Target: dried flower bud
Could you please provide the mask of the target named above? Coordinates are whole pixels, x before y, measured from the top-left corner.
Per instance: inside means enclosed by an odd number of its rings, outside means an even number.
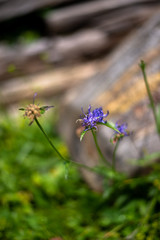
[[[20,108],[19,110],[25,111],[24,116],[25,117],[29,118],[31,122],[28,124],[31,125],[34,121],[35,119],[39,117],[43,114],[44,114],[46,110],[49,110],[47,109],[54,107],[52,106],[46,106],[38,107],[40,106],[34,103],[35,102],[35,98],[37,94],[35,92],[33,99],[33,104],[29,104],[26,108]]]

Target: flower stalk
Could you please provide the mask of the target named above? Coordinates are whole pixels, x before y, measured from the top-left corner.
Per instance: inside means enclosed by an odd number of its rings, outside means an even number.
[[[119,139],[116,143],[115,147],[114,148],[112,162],[112,170],[114,170],[115,172],[116,168],[116,153],[119,145],[119,141],[120,141]]]
[[[109,163],[104,156],[98,144],[96,133],[92,128],[91,130],[93,137],[96,147],[96,148],[101,160],[102,160],[104,164],[108,166],[109,164]]]
[[[36,123],[38,127],[41,131],[45,137],[52,148],[56,153],[59,157],[60,159],[64,161],[64,163],[72,163],[80,167],[86,168],[86,169],[94,172],[96,171],[95,169],[83,164],[81,164],[77,162],[73,161],[69,159],[64,158],[62,155],[55,146],[50,139],[43,128],[39,122],[37,118],[40,117],[41,117],[41,115],[45,113],[47,109],[53,108],[53,106],[44,106],[40,107],[39,104],[35,104],[35,99],[37,95],[37,93],[35,93],[33,97],[33,104],[29,104],[26,108],[21,108],[18,110],[25,111],[24,116],[25,117],[29,118],[30,121],[29,126],[32,125],[33,122],[37,122]]]
[[[144,61],[142,60],[140,64],[139,65],[142,71],[143,76],[147,92],[150,102],[150,106],[151,106],[155,122],[157,129],[157,131],[160,137],[160,130],[158,122],[158,118],[157,116],[155,104],[152,96],[150,88],[147,77],[146,72],[146,65]]]
[[[73,164],[78,166],[81,167],[82,167],[88,170],[95,172],[95,169],[83,164],[81,164],[77,162],[73,161],[69,159],[64,158],[54,145],[50,139],[41,125],[37,119],[35,117],[35,121],[37,125],[45,137],[52,148],[57,154],[58,155],[60,159],[64,161],[64,163],[73,163]]]
[[[54,150],[57,154],[62,160],[66,161],[59,151],[57,149],[49,138],[48,136],[41,125],[37,119],[36,117],[35,120],[35,121],[37,125],[46,138],[49,143]]]

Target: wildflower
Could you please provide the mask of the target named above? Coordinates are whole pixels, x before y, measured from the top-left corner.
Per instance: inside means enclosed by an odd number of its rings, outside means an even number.
[[[117,130],[118,128],[119,132],[125,136],[128,136],[128,131],[126,131],[127,127],[128,127],[126,123],[119,124],[121,123],[117,122],[116,122],[115,126]],[[117,133],[117,131],[114,132]]]
[[[93,129],[97,129],[97,124],[102,123],[107,123],[107,121],[102,120],[107,117],[109,113],[109,112],[108,110],[106,114],[103,113],[102,107],[94,109],[95,110],[91,111],[91,106],[90,104],[88,108],[88,112],[89,113],[85,114],[82,107],[83,116],[84,115],[81,120],[80,118],[81,124],[84,128],[85,126],[85,128],[84,132],[85,131]]]
[[[130,134],[128,130],[127,131],[127,127],[128,127],[126,123],[122,123],[122,124],[118,122],[116,122],[115,127],[118,131],[115,130],[114,133],[114,135],[112,139],[111,140],[112,143],[114,143],[118,141],[119,140],[120,140],[125,136],[129,136]]]
[[[52,106],[44,106],[40,107],[39,104],[35,104],[35,98],[37,95],[37,93],[35,93],[33,97],[33,103],[28,105],[26,108],[20,108],[19,110],[25,111],[24,115],[22,116],[27,117],[29,118],[31,122],[28,124],[31,125],[34,121],[35,119],[39,117],[43,114],[44,114],[46,110],[49,110],[47,109],[54,107]]]

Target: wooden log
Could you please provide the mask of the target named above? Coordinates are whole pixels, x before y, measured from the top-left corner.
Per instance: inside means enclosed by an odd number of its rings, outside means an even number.
[[[51,67],[50,63],[48,59],[48,54],[47,54],[51,48],[52,44],[52,41],[48,39],[42,39],[40,40],[35,42],[29,45],[13,45],[15,46],[1,45],[0,48],[0,81],[3,81],[7,79],[14,78],[18,76],[22,76],[26,74],[29,74],[48,69]]]
[[[133,131],[133,135],[124,139],[120,144],[117,154],[117,163],[116,167],[118,171],[126,172],[130,176],[135,174],[139,168],[136,163],[146,152],[151,153],[155,151],[160,151],[160,141],[156,132],[153,116],[151,110],[148,106],[148,100],[142,74],[138,65],[141,59],[147,62],[147,72],[150,86],[154,96],[160,95],[160,34],[159,30],[160,12],[158,11],[155,16],[150,19],[139,29],[128,37],[106,60],[106,70],[100,74],[97,74],[89,79],[78,88],[73,89],[67,93],[63,100],[61,109],[60,126],[60,131],[68,146],[72,157],[76,161],[85,164],[89,166],[93,166],[97,164],[98,158],[90,132],[86,134],[81,144],[76,134],[77,127],[75,123],[81,113],[81,106],[86,112],[89,104],[95,107],[103,106],[104,112],[110,110],[109,120],[115,121],[120,120],[128,123],[129,130]],[[113,132],[101,126],[98,131],[98,140],[102,148],[102,151],[110,163],[112,159],[113,147],[109,141]],[[81,169],[84,178],[93,189],[100,190],[102,186],[99,177],[92,173],[88,173],[88,171]],[[135,165],[131,164],[130,159],[134,159]]]
[[[122,1],[114,0],[107,0],[109,1],[104,0],[100,0],[98,1],[91,1],[79,4],[77,4],[64,8],[55,10],[52,14],[52,12],[47,15],[49,16],[46,16],[46,22],[50,29],[54,32],[66,32],[77,28],[77,26],[82,26],[82,25],[87,23],[92,17],[108,12],[112,10],[119,9],[132,5],[143,3],[155,3],[155,2],[159,3],[159,1],[143,0],[120,0]]]
[[[132,12],[132,8],[128,7],[124,9],[117,9],[117,11],[112,12],[91,19],[90,29],[80,30],[66,36],[56,36],[52,38],[41,39],[29,45],[16,45],[11,47],[6,45],[0,45],[0,81],[21,76],[28,74],[36,73],[38,71],[42,71],[51,69],[55,64],[60,66],[68,64],[72,64],[74,62],[79,62],[85,59],[96,57],[109,52],[139,23],[150,16],[150,15],[155,13],[155,7],[134,6],[133,10],[134,14]]]
[[[81,59],[84,59],[88,57],[100,55],[105,52],[108,48],[109,44],[107,36],[103,31],[91,29],[84,29],[86,30],[77,31],[76,33],[69,35],[65,37],[60,37],[55,40],[55,44],[51,54],[50,55],[53,62],[63,62],[71,63]]]
[[[143,23],[145,21],[153,15],[155,14],[158,9],[160,9],[160,5],[155,5],[146,5],[134,6],[126,7],[122,9],[117,9],[106,14],[103,14],[99,16],[93,17],[91,21],[90,22],[90,26],[93,27],[100,29],[100,30],[105,32],[108,34],[119,33],[123,30],[125,31],[129,29],[133,29],[135,25],[136,26]]]
[[[54,64],[59,65],[68,65],[74,62],[74,63],[79,62],[83,59],[90,57],[97,56],[105,52],[108,46],[107,36],[101,31],[97,30],[87,29],[76,33],[66,37],[57,37],[53,39],[42,39],[33,43],[29,45],[21,45],[12,47],[5,46],[3,44],[0,48],[0,81],[3,81],[7,79],[14,78],[18,76],[23,76],[27,74],[30,74],[46,70],[53,68]]]
[[[0,21],[2,21],[7,20],[12,18],[21,16],[32,12],[36,10],[51,6],[57,6],[63,4],[61,3],[71,2],[72,0],[34,0],[27,0],[29,1],[21,0],[5,0],[0,2]]]
[[[61,67],[61,68],[43,72],[36,74],[31,75],[24,77],[20,77],[13,79],[11,79],[5,82],[1,83],[0,90],[0,100],[1,104],[5,105],[9,105],[28,99],[32,98],[34,92],[38,92],[40,97],[52,97],[57,96],[55,97],[61,96],[70,88],[80,84],[88,78],[94,75],[99,69],[103,69],[103,63],[100,59],[99,61],[94,61],[89,63],[81,64],[75,66]]]

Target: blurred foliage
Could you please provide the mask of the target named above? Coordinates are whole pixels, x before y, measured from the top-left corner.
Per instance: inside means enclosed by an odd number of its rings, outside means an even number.
[[[34,42],[40,38],[40,35],[38,31],[32,29],[31,29],[24,30],[20,30],[22,31],[14,35],[13,34],[5,36],[2,40],[6,43],[12,45],[19,44],[26,45],[31,43]]]
[[[76,168],[72,166],[66,166],[56,156],[35,124],[29,127],[24,119],[13,119],[1,112],[0,127],[0,144],[1,148],[0,167],[0,239],[7,240],[39,240],[50,239],[56,237],[60,237],[64,240],[98,240],[102,239],[117,240],[117,239],[158,240],[160,235],[160,168],[159,164],[155,164],[149,174],[136,178],[128,179],[123,176],[109,176],[109,173],[103,174],[105,176],[103,193],[96,193],[89,189],[80,176]],[[53,117],[49,120],[42,117],[41,121],[49,136],[58,148],[64,155],[68,155],[66,147],[57,134],[57,128]],[[66,167],[69,171],[66,179]]]
[[[1,37],[0,41],[10,45],[21,44],[29,44],[47,35],[46,27],[44,22],[39,12],[35,12],[37,13],[32,13],[19,17],[5,21],[0,23],[1,31]]]
[[[35,41],[40,38],[40,36],[38,32],[31,30],[27,30],[29,31],[25,31],[20,34],[17,39],[18,42],[22,44],[28,44]]]
[[[16,71],[16,66],[13,64],[9,64],[11,65],[8,65],[7,73],[8,71],[8,73],[12,73]]]

